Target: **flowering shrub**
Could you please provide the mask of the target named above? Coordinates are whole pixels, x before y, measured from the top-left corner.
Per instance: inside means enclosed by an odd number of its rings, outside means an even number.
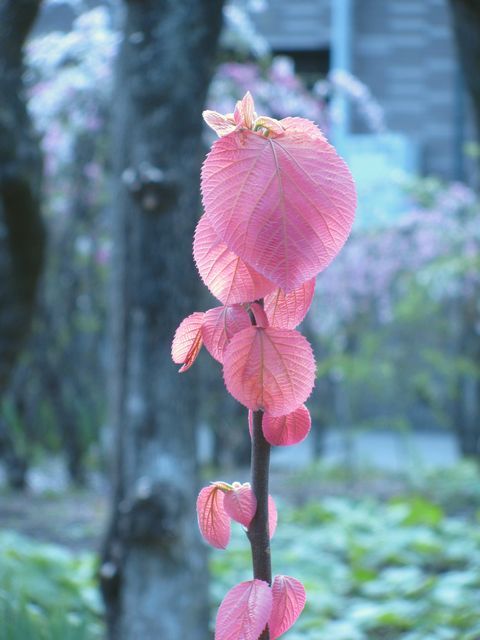
[[[211,108],[221,112],[228,110],[230,104],[240,98],[249,88],[255,93],[257,103],[262,112],[275,118],[284,118],[293,112],[302,117],[315,121],[323,130],[328,131],[337,120],[338,114],[330,106],[329,98],[339,95],[345,96],[355,107],[365,123],[368,130],[377,133],[385,132],[387,127],[382,109],[369,90],[359,79],[347,72],[334,70],[325,78],[320,78],[310,90],[295,71],[293,60],[286,56],[277,56],[265,63],[253,62],[227,62],[219,65],[210,87],[208,102]]]
[[[221,64],[214,75],[210,88],[208,102],[211,108],[221,112],[226,112],[232,103],[240,97],[250,88],[255,95],[258,108],[263,113],[276,118],[283,118],[293,113],[316,122],[324,129],[328,121],[326,103],[323,96],[319,96],[309,91],[295,71],[293,62],[290,58],[283,56],[276,56],[266,65],[261,65],[256,62],[229,62]]]
[[[321,281],[317,294],[318,303],[322,308],[322,319],[317,328],[319,332],[330,336],[337,333],[340,325],[344,325],[357,314],[366,310],[381,324],[393,320],[393,306],[405,292],[408,280],[412,279],[427,290],[429,296],[436,300],[449,300],[472,296],[480,282],[479,259],[480,236],[479,205],[474,193],[465,185],[454,183],[445,187],[433,180],[405,185],[413,197],[414,206],[390,225],[369,231],[357,231],[343,253]],[[341,287],[342,295],[337,295]]]
[[[355,419],[355,425],[410,426],[421,428],[428,426],[454,427],[462,452],[476,455],[474,442],[478,437],[478,409],[480,401],[471,402],[479,378],[480,328],[480,203],[472,190],[461,184],[444,185],[432,178],[405,183],[413,202],[412,209],[387,227],[355,232],[341,255],[319,281],[309,325],[323,354],[319,372],[324,375],[319,400],[326,424],[335,424],[342,420],[326,379],[342,391],[344,400]],[[464,442],[463,425],[468,423],[471,434],[471,445]]]
[[[304,404],[313,389],[316,368],[310,343],[294,328],[302,321],[312,301],[316,275],[328,266],[347,240],[353,221],[356,201],[354,186],[349,171],[316,125],[304,118],[288,117],[279,120],[255,114],[252,97],[247,93],[232,114],[204,111],[204,120],[219,135],[202,167],[202,192],[205,211],[196,228],[193,251],[200,277],[223,306],[190,315],[177,327],[172,346],[172,358],[185,372],[194,362],[203,344],[214,358],[223,364],[224,383],[232,396],[249,409],[249,423],[252,442],[252,484],[215,482],[201,490],[197,503],[199,527],[205,539],[217,549],[228,546],[232,519],[245,527],[252,549],[254,579],[232,587],[218,609],[215,640],[240,640],[279,637],[292,626],[304,607],[306,597],[303,585],[295,578],[279,575],[272,582],[269,540],[275,532],[277,517],[274,501],[268,494],[268,466],[270,445],[294,445],[306,437],[310,428],[310,415]]]

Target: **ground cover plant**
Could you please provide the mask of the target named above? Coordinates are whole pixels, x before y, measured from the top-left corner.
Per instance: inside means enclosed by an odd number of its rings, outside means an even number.
[[[96,578],[97,560],[92,552],[74,553],[62,546],[42,543],[10,531],[2,531],[0,535],[0,640],[24,640],[31,638],[37,640],[101,640],[103,626],[101,622],[102,606]]]
[[[311,425],[310,414],[304,404],[313,389],[316,369],[311,345],[295,328],[303,320],[312,302],[316,276],[335,258],[349,235],[354,218],[356,199],[354,184],[348,168],[315,124],[303,118],[289,117],[279,120],[255,114],[253,99],[248,91],[231,114],[223,115],[213,111],[204,112],[204,120],[219,135],[203,165],[201,186],[205,213],[198,223],[192,251],[202,280],[223,306],[190,315],[177,327],[172,346],[172,359],[186,372],[194,362],[204,342],[211,356],[223,364],[224,381],[229,393],[249,410],[248,419],[252,444],[251,483],[217,481],[202,489],[197,500],[198,523],[203,537],[213,546],[224,550],[229,544],[232,520],[242,524],[250,541],[254,579],[243,581],[229,590],[219,607],[215,627],[215,640],[275,640],[292,626],[305,606],[306,595],[303,584],[296,578],[278,573],[272,581],[270,541],[276,529],[277,511],[269,490],[269,447],[295,445],[307,436]]]
[[[371,498],[355,499],[329,496],[321,501],[312,501],[299,508],[282,508],[278,531],[272,546],[275,563],[288,573],[301,575],[309,596],[303,614],[293,629],[284,636],[290,640],[317,640],[322,637],[337,640],[476,640],[480,637],[478,606],[480,594],[480,535],[478,529],[478,517],[467,519],[449,516],[438,503],[431,502],[419,494],[409,494],[383,503]],[[239,534],[235,533],[226,553],[215,553],[212,562],[213,580],[212,595],[214,605],[218,604],[226,587],[234,581],[247,579],[248,553]]]
[[[293,477],[274,477],[273,490],[279,497],[279,526],[273,541],[273,564],[286,573],[301,577],[308,594],[305,610],[295,626],[283,636],[289,640],[312,640],[323,637],[333,640],[476,640],[480,635],[478,619],[478,601],[480,594],[479,473],[475,465],[462,465],[458,467],[417,474],[414,480],[366,470],[359,475],[358,485],[364,487],[364,497],[359,497],[346,487],[345,469],[314,466]],[[93,551],[71,552],[65,546],[40,543],[32,538],[5,531],[0,537],[0,619],[7,624],[0,626],[0,640],[100,640],[101,603],[96,588],[96,561]],[[232,584],[250,579],[249,552],[239,526],[233,529],[228,549],[215,551],[211,559],[212,580],[211,587],[212,611],[217,607]],[[392,494],[382,501],[371,491],[378,478],[383,489],[391,487]],[[63,529],[67,521],[59,508],[57,522]]]

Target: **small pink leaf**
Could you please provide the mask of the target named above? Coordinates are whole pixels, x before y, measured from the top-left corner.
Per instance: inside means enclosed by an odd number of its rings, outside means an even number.
[[[224,136],[236,130],[237,125],[233,119],[233,117],[225,116],[214,111],[208,110],[203,112],[203,118],[207,125],[215,131],[219,137]]]
[[[254,125],[254,129],[263,128],[269,131],[269,135],[277,136],[284,133],[284,128],[281,123],[277,120],[267,116],[259,116],[255,121]]]
[[[311,420],[309,411],[304,404],[291,413],[284,416],[277,417],[273,417],[268,414],[264,414],[262,422],[262,427],[265,438],[271,445],[282,446],[294,445],[304,440],[307,436],[311,427]]]
[[[245,483],[238,486],[234,483],[232,490],[225,494],[224,503],[225,510],[230,517],[237,522],[248,528],[255,514],[257,507],[257,501],[249,483]]]
[[[302,583],[294,578],[281,575],[275,577],[272,588],[273,603],[269,623],[270,640],[275,640],[288,630],[293,625],[300,615],[305,605],[306,599],[306,594]]]
[[[267,582],[255,579],[251,581],[241,583],[232,588],[226,595],[219,608],[216,619],[215,640],[257,640],[265,628],[270,617],[272,605],[272,592]]]
[[[339,252],[349,235],[353,222],[356,205],[356,196],[353,180],[346,165],[333,148],[321,135],[314,135],[307,128],[290,127],[281,135],[273,137],[247,130],[240,130],[216,141],[204,163],[202,171],[202,192],[205,211],[219,236],[231,250],[253,268],[287,292],[291,291],[323,270]]]
[[[197,499],[197,514],[200,531],[207,542],[216,548],[225,549],[229,543],[230,537],[230,518],[227,514],[224,507],[224,493],[217,485],[211,485],[201,490]]]
[[[254,102],[252,96],[248,90],[242,99],[242,100],[237,102],[234,113],[234,119],[236,123],[248,129],[252,129],[254,121],[256,117],[254,109]]]
[[[264,409],[272,416],[282,416],[293,411],[306,401],[312,390],[315,378],[315,364],[310,344],[301,334],[294,330],[284,330],[271,327],[265,328],[251,327],[242,330],[233,337],[224,352],[224,378],[228,391],[240,402],[252,410]]]
[[[243,329],[252,326],[248,312],[240,305],[232,305],[230,306],[222,306],[211,309],[205,313],[204,319],[201,331],[203,340],[206,347],[212,357],[222,363],[224,351],[231,338],[238,332]]]
[[[275,289],[275,285],[259,274],[232,252],[228,248],[226,244],[221,240],[206,216],[202,216],[198,224],[195,234],[193,249],[194,257],[200,276],[213,295],[225,304],[251,302],[264,296]]]
[[[278,514],[277,510],[276,505],[271,495],[269,495],[268,503],[269,517],[269,531],[270,539],[273,538],[276,531],[278,520]]]
[[[286,293],[280,288],[264,297],[264,309],[269,321],[269,325],[285,329],[294,329],[304,318],[310,307],[313,297],[315,286],[315,278],[304,283],[289,293]]]
[[[179,372],[184,372],[190,368],[194,362],[201,348],[202,343],[201,329],[205,313],[201,312],[195,312],[183,320],[176,331],[173,339],[171,353],[173,361],[178,364],[183,364]]]

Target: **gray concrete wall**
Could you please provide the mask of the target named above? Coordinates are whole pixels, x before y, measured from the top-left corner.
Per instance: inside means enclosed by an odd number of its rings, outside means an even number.
[[[384,108],[388,126],[393,130],[408,134],[420,144],[421,158],[421,169],[426,173],[435,173],[448,178],[454,177],[456,172],[461,99],[459,100],[459,74],[451,31],[447,0],[357,0],[354,15],[354,73],[367,84]]]
[[[330,0],[286,0],[268,0],[268,6],[267,10],[254,16],[255,23],[260,31],[267,39],[273,49],[286,50],[313,50],[328,47],[330,42],[330,9],[331,5]]]
[[[425,173],[435,173],[449,179],[458,177],[462,127],[467,133],[471,130],[466,113],[467,99],[459,94],[460,80],[450,23],[448,0],[353,0],[353,73],[367,84],[384,109],[387,123],[392,130],[406,134],[420,144],[420,169]],[[331,8],[335,0],[269,0],[268,10],[256,18],[257,25],[275,50],[313,50],[330,46],[331,36]],[[356,131],[366,130],[361,120],[354,116],[353,123]]]

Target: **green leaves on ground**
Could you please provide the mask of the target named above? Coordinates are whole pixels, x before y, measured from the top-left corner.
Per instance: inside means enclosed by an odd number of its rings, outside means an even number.
[[[0,608],[0,640],[96,640],[102,637],[100,619],[102,608],[95,578],[96,566],[94,555],[89,553],[75,554],[58,545],[42,544],[12,532],[0,532]]]
[[[478,605],[480,601],[480,532],[473,522],[446,516],[441,508],[421,497],[395,498],[385,505],[373,500],[354,501],[343,498],[328,498],[295,510],[287,511],[272,547],[274,561],[287,573],[294,573],[303,581],[307,590],[307,605],[294,630],[284,636],[290,640],[316,640],[320,637],[332,640],[464,640],[477,640],[480,636]],[[237,534],[233,537],[229,552],[214,555],[212,567],[215,578],[212,590],[215,603],[227,587],[249,577],[247,541]]]

